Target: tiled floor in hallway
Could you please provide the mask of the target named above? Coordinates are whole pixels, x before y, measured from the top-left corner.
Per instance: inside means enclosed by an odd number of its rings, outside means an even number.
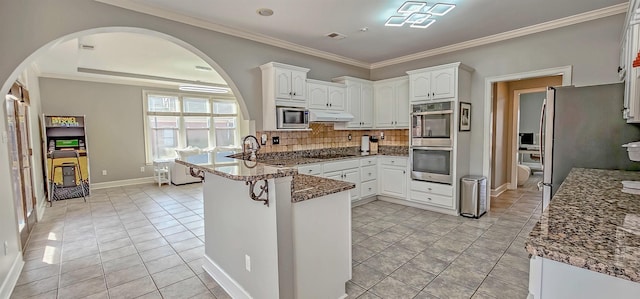
[[[96,190],[85,203],[80,199],[55,202],[35,228],[25,254],[26,264],[11,298],[229,298],[223,289],[202,270],[204,232],[201,185],[169,186],[149,185]],[[477,220],[449,216],[381,201],[377,201],[353,208],[353,280],[347,283],[348,298],[526,298],[528,279],[528,262],[523,240],[540,214],[540,194],[527,189],[506,192],[492,202],[493,211]]]

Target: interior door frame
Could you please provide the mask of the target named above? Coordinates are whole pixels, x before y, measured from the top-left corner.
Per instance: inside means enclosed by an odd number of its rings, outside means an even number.
[[[572,83],[572,65],[558,67],[531,71],[497,76],[486,77],[484,89],[485,94],[484,96],[483,127],[483,142],[482,173],[487,179],[487,185],[491,187],[491,152],[493,144],[492,139],[492,120],[493,103],[492,96],[493,90],[492,86],[495,83],[506,81],[510,81],[560,75],[562,76],[562,86],[570,86]],[[490,197],[491,188],[487,188],[487,210],[490,210],[491,204],[491,195]]]
[[[542,92],[546,92],[546,87],[540,87],[536,88],[532,88],[526,89],[514,90],[513,98],[512,123],[511,129],[512,133],[510,139],[510,146],[512,154],[511,157],[511,176],[510,180],[509,189],[517,189],[518,155],[519,155],[518,150],[519,123],[520,117],[520,96],[524,94]]]

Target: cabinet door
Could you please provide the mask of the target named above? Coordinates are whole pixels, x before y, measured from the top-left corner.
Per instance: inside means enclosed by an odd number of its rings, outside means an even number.
[[[429,94],[430,96],[431,90],[430,92],[431,86],[431,72],[424,72],[426,73],[414,74],[410,75],[410,86],[412,93],[411,97],[411,101],[421,101],[425,100],[430,99]]]
[[[374,110],[374,97],[373,86],[369,84],[362,84],[360,106],[361,104],[361,112],[360,117],[362,124],[363,128],[373,128]]]
[[[361,117],[361,84],[357,83],[350,83],[347,85],[346,108],[346,112],[351,113],[354,117],[353,121],[347,123],[347,127],[352,128],[359,128],[362,122]]]
[[[410,124],[410,114],[409,91],[409,85],[408,80],[403,80],[396,85],[395,92],[396,97],[395,114],[395,128],[408,128]]]
[[[328,97],[329,109],[332,110],[344,111],[345,109],[345,88],[332,86],[328,86]]]
[[[380,190],[380,194],[404,198],[406,197],[406,171],[404,167],[392,167],[383,165],[381,168],[381,173],[379,174]]]
[[[327,92],[328,92],[327,86],[322,85],[313,83],[308,83],[308,104],[309,108],[321,109],[325,110],[329,108],[328,103],[328,96]]]
[[[436,70],[432,72],[431,80],[431,99],[452,98],[456,96],[455,80],[456,68],[448,68],[446,69]]]
[[[306,100],[306,73],[298,71],[291,71],[291,78],[292,100],[298,100],[302,101]]]
[[[291,83],[291,71],[277,68],[275,68],[275,93],[276,98],[285,99],[291,99],[292,94]]]
[[[393,127],[395,123],[394,114],[395,97],[395,93],[394,84],[387,84],[375,86],[375,121],[376,127],[381,128],[388,128]]]
[[[324,173],[324,177],[327,178],[342,181],[344,181],[343,174],[343,172],[341,171],[336,171],[332,172],[326,172]]]
[[[355,188],[350,190],[351,198],[352,201],[358,199],[360,195],[360,170],[361,169],[358,168],[354,169],[346,170],[342,173],[344,174],[344,178],[342,180],[352,183],[353,183],[357,186]]]

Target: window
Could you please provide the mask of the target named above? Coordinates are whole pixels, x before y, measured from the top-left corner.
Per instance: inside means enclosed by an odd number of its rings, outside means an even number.
[[[177,157],[176,149],[192,147],[204,150],[202,154],[189,157],[189,161],[197,161],[197,163],[210,163],[211,159],[224,160],[224,156],[235,153],[239,147],[238,107],[233,97],[224,97],[161,93],[151,92],[144,92],[144,106],[146,157],[147,164],[156,159],[169,159]]]

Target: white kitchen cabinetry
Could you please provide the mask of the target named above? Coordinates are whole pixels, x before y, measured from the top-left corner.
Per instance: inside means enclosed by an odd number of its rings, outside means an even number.
[[[351,200],[354,201],[360,198],[360,163],[358,159],[352,159],[348,160],[324,163],[323,166],[324,177],[337,180],[346,181],[354,184],[357,186],[355,188],[350,190],[351,194]]]
[[[298,173],[308,175],[321,176],[323,172],[322,168],[322,164],[305,164],[307,165],[299,166],[298,169]]]
[[[356,128],[369,129],[373,128],[374,110],[374,97],[373,82],[357,78],[349,77],[340,77],[332,79],[335,82],[341,83],[346,85],[346,100],[345,111],[353,115],[354,119],[344,125],[336,124],[335,128]]]
[[[439,66],[408,71],[409,76],[410,94],[410,103],[429,101],[449,101],[458,97],[457,93],[459,80],[459,73],[461,70],[469,73],[474,71],[458,62]]]
[[[307,108],[307,93],[306,78],[309,70],[310,69],[273,62],[271,62],[260,66],[262,73],[263,123],[263,130],[267,130],[272,131],[277,130],[276,123],[276,106],[297,107]]]
[[[640,83],[639,85],[640,71],[633,67],[633,62],[640,51],[640,25],[634,20],[640,17],[640,13],[636,12],[640,5],[640,1],[633,0],[629,2],[629,8],[623,33],[623,39],[620,54],[620,65],[618,69],[619,75],[621,80],[625,81],[624,108],[623,113],[623,117],[629,123],[640,123]]]
[[[418,202],[424,204],[432,205],[444,208],[454,208],[455,204],[453,194],[453,189],[451,185],[442,184],[420,181],[412,180],[410,183],[410,189],[409,200]]]
[[[406,199],[407,191],[408,172],[407,169],[407,158],[399,157],[381,157],[379,160],[379,194]]]
[[[377,180],[378,174],[376,162],[376,157],[368,157],[360,160],[360,177],[361,181],[360,190],[360,198],[365,198],[376,195],[378,190],[377,185]]]
[[[343,84],[332,83],[315,80],[307,80],[308,96],[308,107],[311,109],[326,110],[341,111],[345,111],[345,93],[346,89]]]
[[[408,128],[410,123],[409,85],[409,82],[406,76],[402,77],[378,81],[374,82],[375,114],[375,128]]]

